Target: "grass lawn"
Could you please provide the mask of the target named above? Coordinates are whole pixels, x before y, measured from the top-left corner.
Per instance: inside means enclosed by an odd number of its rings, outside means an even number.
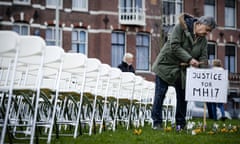
[[[101,134],[94,134],[90,136],[86,134],[79,136],[75,139],[72,137],[60,136],[58,139],[54,137],[52,139],[52,144],[240,144],[240,120],[237,119],[229,120],[224,121],[226,122],[218,121],[207,120],[207,124],[205,132],[201,131],[200,132],[198,128],[202,122],[202,119],[194,119],[190,121],[195,123],[194,129],[185,130],[178,132],[175,131],[175,128],[170,129],[170,125],[166,131],[152,130],[150,125],[146,124],[143,128],[136,129],[138,130],[141,129],[137,135],[135,132],[135,127],[128,130],[122,126],[118,126],[118,128],[115,132],[108,130],[105,131]],[[214,124],[218,124],[218,128],[214,128]],[[13,142],[18,143],[22,141],[14,140]],[[44,144],[46,141],[41,140],[40,143]],[[194,133],[196,134],[191,134]],[[30,142],[25,142],[28,143]]]

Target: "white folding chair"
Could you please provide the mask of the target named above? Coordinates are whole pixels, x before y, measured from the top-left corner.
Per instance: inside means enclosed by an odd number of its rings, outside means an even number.
[[[23,130],[20,131],[16,129],[19,124],[19,119],[25,119],[24,121],[31,121],[31,113],[27,113],[29,107],[34,107],[35,103],[38,103],[37,111],[34,112],[37,113],[37,119],[35,123],[35,127],[41,127],[45,127],[45,132],[47,132],[48,138],[47,142],[50,143],[56,110],[56,104],[58,96],[59,78],[61,74],[62,65],[63,61],[64,51],[62,48],[55,46],[47,46],[45,50],[44,62],[43,63],[39,99],[35,101],[34,95],[30,94],[26,94],[30,91],[34,92],[36,88],[35,86],[36,78],[38,78],[39,73],[39,69],[38,64],[33,62],[37,59],[36,55],[25,58],[25,60],[20,59],[22,65],[17,66],[17,72],[21,71],[24,75],[23,82],[19,85],[14,86],[15,92],[17,99],[22,99],[18,103],[18,110],[16,114],[14,119],[16,124],[15,128],[14,133],[22,133]],[[27,135],[32,134],[28,127],[24,132]],[[32,101],[32,102],[26,104],[25,100]]]
[[[99,84],[97,94],[97,104],[95,110],[96,108],[95,117],[95,123],[98,125],[100,125],[99,132],[100,134],[102,131],[102,127],[104,120],[103,122],[104,112],[104,106],[107,100],[107,98],[106,94],[108,90],[110,81],[110,77],[111,67],[107,64],[101,64],[100,67],[100,73]]]
[[[152,109],[153,102],[155,94],[155,83],[153,82],[148,81],[146,82],[145,83],[147,89],[144,88],[144,92],[146,92],[146,96],[145,94],[142,98],[142,101],[144,105],[144,122],[146,122],[152,125],[153,123],[153,121],[151,117]]]
[[[134,127],[139,127],[140,125],[141,119],[143,115],[143,109],[141,99],[142,101],[143,93],[144,85],[144,81],[143,77],[139,76],[134,76],[136,77],[135,80],[134,89],[133,96],[134,94],[133,99],[132,109],[131,118],[131,122],[133,123]]]
[[[87,71],[86,78],[86,83],[85,88],[83,91],[91,94],[89,98],[88,96],[87,98],[90,103],[87,103],[86,107],[88,108],[91,107],[87,112],[89,115],[84,118],[86,119],[82,119],[81,122],[89,125],[89,135],[93,134],[92,133],[93,128],[96,128],[96,121],[95,116],[97,109],[97,102],[99,85],[100,81],[101,71],[101,64],[100,60],[93,58],[88,58],[86,64]],[[99,108],[99,105],[98,106]]]
[[[63,48],[56,46],[47,46],[46,51],[46,55],[44,63],[43,79],[42,80],[41,90],[42,96],[50,102],[50,105],[46,108],[44,103],[42,106],[39,106],[39,112],[41,109],[44,116],[45,114],[45,119],[41,119],[41,123],[38,123],[38,125],[43,125],[43,126],[48,128],[49,127],[47,143],[50,143],[53,129],[53,127],[56,123],[55,124],[55,119],[57,110],[57,106],[59,94],[59,90],[61,77],[63,65],[63,61],[65,54]]]
[[[60,127],[60,129],[62,125],[68,126],[73,126],[74,128],[73,137],[76,138],[78,134],[79,126],[81,127],[81,122],[80,122],[82,115],[82,107],[84,94],[84,90],[86,82],[86,75],[87,69],[86,62],[87,58],[85,55],[78,53],[66,53],[64,57],[63,64],[62,72],[60,80],[59,88],[59,92],[60,96],[59,97],[57,109],[58,109],[57,118],[57,123]],[[63,135],[72,135],[70,134],[60,134]]]
[[[101,133],[103,128],[105,128],[108,126],[114,131],[115,131],[117,112],[117,98],[120,92],[121,74],[122,73],[120,69],[111,67],[108,71],[109,71],[106,86],[103,90],[104,92],[104,96],[103,111],[101,119],[99,132]]]
[[[40,87],[41,83],[42,71],[44,61],[45,53],[45,43],[43,39],[39,37],[35,36],[20,36],[19,48],[19,52],[18,55],[15,60],[16,60],[13,66],[12,73],[14,73],[11,80],[8,98],[8,102],[6,110],[5,121],[5,127],[10,127],[8,128],[15,127],[17,124],[19,127],[19,123],[15,123],[18,121],[19,122],[15,117],[17,113],[14,106],[17,102],[14,100],[19,100],[18,97],[15,97],[15,92],[13,93],[13,90],[16,91],[17,87],[19,90],[20,88],[18,87],[23,85],[16,85],[15,78],[16,72],[20,69],[22,69],[23,65],[29,66],[30,65],[37,65],[38,69],[36,77],[34,83],[32,78],[30,79],[32,85],[31,90],[33,90],[34,91],[32,97],[32,105],[28,108],[31,108],[30,113],[29,120],[27,124],[21,124],[21,126],[25,125],[23,126],[29,127],[31,136],[30,139],[30,143],[33,143],[34,139],[37,116],[38,103],[35,102],[38,101],[40,94]],[[23,89],[28,89],[25,85]],[[9,121],[9,123],[6,122]],[[3,130],[4,132],[4,127]]]
[[[1,82],[2,80],[5,82],[1,83],[1,101],[0,99],[1,105],[1,115],[3,119],[0,121],[2,121],[0,126],[2,127],[0,144],[4,144],[5,136],[7,128],[8,119],[10,108],[12,101],[13,86],[15,73],[14,75],[19,55],[19,37],[17,33],[10,31],[0,31],[0,44],[1,42],[0,48],[1,68]],[[4,101],[4,95],[7,94],[8,96],[7,103],[6,105]],[[6,106],[6,111],[4,110],[5,104]]]
[[[123,122],[124,125],[126,125],[127,130],[131,124],[131,118],[133,102],[134,92],[135,84],[135,80],[136,78],[134,74],[130,72],[123,72],[121,76],[121,80],[120,95],[119,94],[117,98],[118,100],[118,106],[117,104],[118,116],[117,121],[119,122]]]
[[[141,125],[143,127],[145,122],[147,109],[148,108],[150,107],[147,105],[150,105],[149,96],[151,94],[150,92],[152,88],[152,82],[150,82],[146,80],[141,77],[138,76],[137,81],[135,86],[135,90],[134,94],[135,104],[137,108],[135,112],[137,114],[133,115],[135,116],[134,123],[136,127],[139,127]]]

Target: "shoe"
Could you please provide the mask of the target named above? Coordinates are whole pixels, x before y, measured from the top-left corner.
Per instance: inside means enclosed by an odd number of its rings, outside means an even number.
[[[226,117],[221,117],[221,120],[224,121],[228,118]]]
[[[183,131],[185,126],[183,125],[177,125],[176,127],[176,131],[179,132]]]

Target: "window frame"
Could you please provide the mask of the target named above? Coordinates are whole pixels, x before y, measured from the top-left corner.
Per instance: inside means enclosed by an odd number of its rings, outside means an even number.
[[[232,29],[230,28],[235,29],[236,28],[237,18],[236,19],[237,15],[236,2],[237,1],[233,0],[234,2],[233,7],[227,6],[226,7],[226,2],[227,2],[229,1],[225,1],[224,10],[224,26],[225,28],[229,28]],[[234,10],[233,14],[234,14],[232,18],[234,18],[231,20],[234,20],[233,26],[227,25],[226,24],[227,21],[228,23],[229,19],[225,19],[230,17],[228,16],[226,16],[226,8],[234,8]]]
[[[46,8],[55,9],[56,9],[56,3],[55,2],[57,1],[53,0],[46,0]],[[59,9],[62,9],[63,7],[63,0],[60,0]],[[49,1],[54,2],[54,4],[49,4]]]
[[[89,3],[88,5],[89,0],[72,0],[72,10],[76,11],[80,11],[87,12],[88,11],[88,7]],[[73,7],[75,6],[74,1],[85,1],[86,5],[86,7]],[[82,6],[82,5],[81,4],[81,6]]]
[[[123,31],[112,31],[111,36],[111,66],[113,67],[117,67],[122,61],[124,54],[126,51],[126,33]],[[123,42],[121,43],[113,43],[113,34],[116,33],[118,38],[120,35],[120,33],[123,37]],[[123,49],[119,51],[123,52],[121,53],[116,54],[116,56],[112,53],[114,53],[113,49],[114,47],[118,48],[122,48]],[[114,62],[114,57],[117,60],[115,61]]]
[[[213,59],[217,58],[216,52],[218,51],[216,51],[217,47],[216,43],[210,42],[208,42],[207,46],[208,54],[208,61],[211,66],[212,64]],[[210,51],[214,51],[214,57],[212,58],[209,57],[210,55]],[[209,47],[209,45],[212,45],[214,48],[214,50],[210,50]]]
[[[205,0],[204,7],[204,15],[207,16],[213,16],[215,19],[216,21],[217,15],[217,6],[216,8],[217,4],[217,2],[218,1],[214,0],[214,4],[210,2],[211,3],[207,2],[205,1],[207,0]],[[205,6],[211,6],[215,9],[213,9],[214,13],[214,15],[207,15],[205,14],[210,12],[206,12],[206,10]]]
[[[236,56],[237,52],[237,46],[233,44],[227,44],[225,45],[225,49],[224,64],[224,68],[226,69],[231,73],[235,73],[237,70],[237,54]],[[234,63],[235,64],[231,65],[231,60],[230,56],[232,55],[229,54],[228,56],[227,54],[227,47],[231,47],[235,49],[233,50],[234,52],[234,56],[233,61],[234,59]],[[231,67],[232,66],[234,66],[234,70],[232,72]],[[228,63],[226,65],[226,59]],[[228,52],[228,53],[232,53],[230,52]]]
[[[57,29],[53,26],[50,26],[46,28],[45,33],[45,37],[46,45],[53,45],[48,43],[51,42],[49,43],[54,42],[53,46],[54,45],[56,45],[56,38],[55,33],[56,35],[56,30],[54,29]],[[62,47],[62,30],[63,29],[59,28],[59,46]],[[50,35],[54,37],[52,39],[48,39],[47,34],[47,30],[51,30],[52,32],[51,31],[52,34]]]
[[[135,59],[136,63],[136,70],[141,71],[149,71],[150,69],[150,55],[151,49],[150,51],[151,45],[151,37],[149,33],[146,33],[140,32],[136,34],[136,55],[135,57],[136,61]],[[148,56],[146,60],[142,60],[147,62],[146,66],[148,67],[144,68],[139,67],[139,63],[140,64],[138,61],[139,57],[142,58],[146,56],[138,56],[139,54],[139,49],[142,48],[147,48],[148,50],[147,49],[148,53],[147,56]],[[144,45],[144,37],[147,37],[148,39],[148,45]],[[138,36],[139,36],[143,37],[141,38],[142,42],[141,40],[141,45],[138,45]]]
[[[30,33],[30,25],[29,24],[21,23],[14,23],[12,27],[12,30],[16,32],[20,35],[29,35]],[[27,34],[23,34],[23,30],[22,32],[24,26],[25,27],[26,26],[27,28]],[[14,28],[16,26],[18,26],[19,30],[20,31],[15,31]]]
[[[24,5],[30,5],[31,4],[31,0],[23,0],[25,1],[17,0],[13,0],[14,5],[15,4]]]
[[[76,28],[74,28],[71,33],[71,52],[78,53],[80,53],[80,48],[78,47],[82,44],[86,45],[85,46],[84,53],[82,54],[88,55],[88,33],[86,29]],[[79,38],[79,36],[81,32],[84,32],[85,34],[85,40],[84,42],[80,40],[82,39]],[[77,40],[74,41],[73,38],[73,32],[77,32]],[[73,44],[77,44],[78,45],[77,47],[77,51],[73,51]]]
[[[162,13],[164,15],[175,15],[179,14],[183,12],[183,5],[184,7],[183,2],[182,0],[170,0],[172,1],[166,0],[162,0],[162,5],[163,5],[165,4],[163,3],[167,3],[169,7],[169,4],[173,4],[173,7],[174,9],[172,14],[169,10],[170,10],[170,8],[166,8],[166,10],[168,10],[166,14],[165,12],[167,11],[164,11],[165,9],[164,5],[163,8]],[[180,10],[180,12],[177,12],[177,10]],[[179,7],[180,5],[180,9]]]

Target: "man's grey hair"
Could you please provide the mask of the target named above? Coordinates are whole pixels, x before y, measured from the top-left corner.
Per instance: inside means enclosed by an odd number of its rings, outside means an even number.
[[[133,54],[129,53],[125,53],[124,58],[123,56],[123,61],[126,62],[126,59],[129,58],[133,58],[134,57]]]
[[[214,18],[212,17],[206,16],[202,16],[198,19],[198,23],[200,23],[211,27],[211,29],[214,29],[216,27],[216,23]]]

